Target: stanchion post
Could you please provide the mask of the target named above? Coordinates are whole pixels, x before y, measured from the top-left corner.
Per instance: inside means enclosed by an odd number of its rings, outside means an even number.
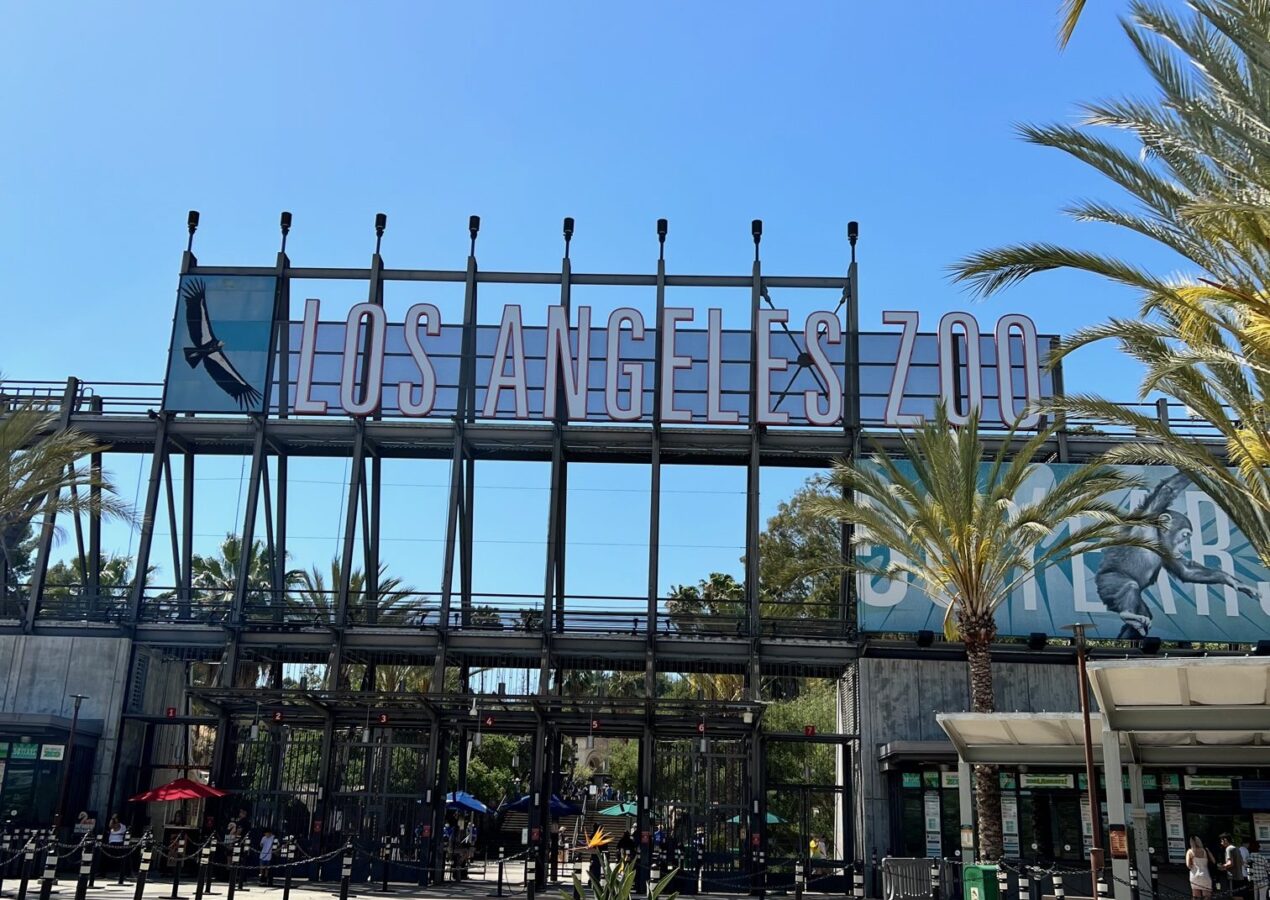
[[[870,872],[871,876],[871,891],[869,896],[874,897],[881,897],[881,876],[878,855],[875,847],[872,852],[872,863]]]
[[[1017,892],[1018,900],[1030,900],[1031,896],[1031,891],[1030,878],[1026,868],[1021,868],[1017,878]]]
[[[199,853],[199,865],[196,874],[196,883],[195,900],[203,900],[205,889],[205,883],[210,865],[210,841],[202,846]]]
[[[804,869],[804,864],[800,858],[795,864],[795,896],[796,900],[802,900],[804,889],[805,878]]]
[[[40,900],[49,900],[56,877],[57,861],[57,845],[55,840],[50,839],[51,842],[46,856],[39,894]]]
[[[863,862],[859,862],[853,869],[852,881],[853,879],[852,891],[853,897],[857,900],[864,900],[865,894],[865,888],[864,867]]]
[[[179,895],[180,877],[182,865],[184,860],[186,836],[184,832],[180,832],[175,847],[175,852],[173,860],[173,876],[172,887],[169,900],[186,900]]]
[[[1053,895],[1056,900],[1065,900],[1065,891],[1061,873],[1055,873],[1053,876]]]
[[[19,876],[19,886],[17,900],[26,900],[29,878],[34,865],[35,853],[35,836],[30,835],[24,851]]]
[[[130,836],[126,835],[122,847],[124,854],[117,859],[117,877],[116,886],[122,886],[125,882],[125,873],[131,854],[130,846],[131,842]]]
[[[235,894],[238,881],[237,871],[239,866],[241,849],[239,845],[236,841],[232,846],[229,858],[229,868],[227,882],[227,900],[233,900]]]
[[[1109,886],[1105,876],[1104,871],[1100,871],[1096,884],[1096,894],[1099,900],[1108,900],[1109,894]]]
[[[531,849],[525,865],[526,891],[527,900],[534,900],[536,891],[536,853]]]
[[[1130,892],[1132,900],[1139,900],[1139,892],[1138,875],[1136,866],[1131,863],[1129,873]]]
[[[937,860],[931,860],[929,868],[930,892],[930,896],[931,900],[940,900],[940,880],[939,865]]]
[[[1153,900],[1159,896],[1159,870],[1157,864],[1152,863],[1150,868],[1151,890],[1151,895]]]
[[[75,892],[75,900],[84,900],[90,878],[93,862],[93,840],[86,840],[81,843],[81,855],[79,871]]]
[[[149,836],[142,838],[142,853],[134,893],[134,900],[142,900],[145,885],[153,863],[153,853]]]
[[[282,900],[289,900],[292,878],[293,867],[292,863],[295,857],[295,840],[293,836],[288,836],[283,843],[284,878]]]
[[[352,848],[351,844],[345,844],[341,870],[340,891],[339,896],[341,900],[348,900],[349,887],[351,878],[353,858]]]
[[[499,845],[498,852],[497,872],[496,893],[497,897],[503,897],[503,887],[505,856],[505,847]]]
[[[997,868],[998,896],[1001,900],[1008,900],[1009,894],[1009,875],[1004,866],[998,863]]]
[[[90,857],[90,862],[95,863],[104,846],[104,842],[101,836],[97,836],[95,840],[96,846]],[[88,888],[96,889],[95,878],[95,865],[90,865],[88,873]],[[90,843],[95,843],[91,840]]]

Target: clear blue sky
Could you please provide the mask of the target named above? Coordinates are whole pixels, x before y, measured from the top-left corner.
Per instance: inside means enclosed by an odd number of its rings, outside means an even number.
[[[669,217],[672,271],[748,273],[751,218],[765,219],[764,268],[773,273],[840,274],[846,264],[845,222],[861,222],[862,325],[876,328],[882,309],[920,309],[926,320],[972,302],[946,279],[945,266],[975,249],[1026,237],[1100,247],[1166,268],[1172,262],[1141,240],[1064,219],[1058,209],[1080,197],[1115,198],[1113,190],[1069,160],[1023,143],[1011,132],[1014,122],[1071,120],[1077,102],[1146,89],[1146,80],[1114,18],[1124,3],[1093,4],[1066,54],[1055,47],[1056,1],[972,3],[424,4],[10,4],[0,36],[0,310],[0,370],[12,379],[161,380],[187,208],[203,212],[195,250],[205,264],[270,264],[276,249],[279,210],[296,215],[289,251],[295,265],[365,265],[376,211],[390,215],[384,255],[393,267],[462,267],[468,214],[483,216],[479,255],[484,269],[537,270],[559,266],[561,217],[576,216],[575,271],[649,271],[655,259],[654,220]],[[647,480],[644,469],[574,467],[570,591],[639,594],[643,591]],[[478,590],[541,592],[546,466],[487,465],[481,471]],[[662,587],[720,569],[738,572],[744,509],[740,471],[696,469],[670,472]],[[390,465],[385,558],[419,589],[435,589],[447,472],[441,464]],[[1047,332],[1064,332],[1134,308],[1132,296],[1088,279],[1053,274],[977,310],[984,321],[1008,311],[1027,312]],[[297,563],[323,562],[335,551],[344,463],[307,461],[292,468],[306,485],[291,525]],[[240,459],[205,466],[197,529],[206,548],[239,517]],[[1135,372],[1110,352],[1094,350],[1069,365],[1068,386],[1132,393]],[[766,474],[763,502],[769,512],[808,472]],[[140,469],[136,457],[113,461],[122,492],[132,496]],[[110,535],[117,551],[132,543],[126,531]]]

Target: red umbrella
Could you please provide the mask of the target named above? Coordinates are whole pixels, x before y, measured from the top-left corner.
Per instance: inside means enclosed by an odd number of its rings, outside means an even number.
[[[169,783],[142,793],[130,798],[131,802],[147,803],[153,802],[191,800],[226,796],[226,791],[185,778],[179,778]]]

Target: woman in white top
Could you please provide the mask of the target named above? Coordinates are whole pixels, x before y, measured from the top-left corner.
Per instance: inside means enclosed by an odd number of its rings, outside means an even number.
[[[1193,836],[1190,840],[1190,847],[1186,854],[1186,863],[1190,883],[1192,898],[1206,898],[1211,897],[1213,890],[1213,883],[1210,866],[1215,866],[1215,860],[1210,852],[1206,849],[1198,836]]]

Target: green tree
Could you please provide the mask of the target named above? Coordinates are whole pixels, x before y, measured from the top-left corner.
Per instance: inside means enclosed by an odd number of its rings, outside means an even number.
[[[398,625],[421,624],[423,613],[419,610],[413,589],[404,585],[400,578],[387,575],[387,565],[381,562],[378,573],[374,606],[370,601],[366,576],[360,568],[354,567],[349,575],[348,608],[350,621],[354,622]],[[338,605],[338,596],[342,572],[340,558],[332,558],[329,568],[329,576],[316,566],[296,574],[296,589],[290,594],[288,601],[294,616],[301,618],[312,617],[315,621],[327,624],[334,624]]]
[[[1108,224],[1145,237],[1178,255],[1187,272],[1160,276],[1120,258],[1043,243],[1025,243],[977,253],[954,265],[954,276],[986,296],[1048,269],[1067,269],[1090,273],[1133,290],[1140,296],[1142,319],[1120,319],[1076,333],[1062,348],[1059,358],[1094,341],[1111,340],[1146,368],[1139,395],[1143,400],[1158,392],[1177,401],[1216,431],[1220,445],[1193,440],[1194,422],[1181,430],[1095,396],[1066,397],[1054,404],[1055,411],[1127,428],[1142,438],[1117,445],[1105,458],[1110,462],[1155,463],[1177,467],[1219,504],[1255,547],[1264,564],[1270,565],[1270,241],[1270,94],[1263,89],[1270,74],[1270,10],[1255,0],[1199,0],[1183,15],[1140,0],[1132,3],[1127,35],[1154,82],[1155,97],[1088,104],[1081,125],[1027,126],[1021,132],[1028,141],[1065,152],[1108,178],[1136,201],[1132,209],[1096,201],[1078,203],[1068,211],[1080,220]],[[1099,129],[1115,129],[1115,137],[1101,135]]]
[[[969,668],[972,709],[976,712],[994,712],[990,648],[997,634],[995,614],[1016,586],[1040,571],[1077,553],[1128,544],[1149,546],[1125,527],[1140,520],[1125,514],[1105,495],[1137,484],[1120,471],[1097,465],[1083,466],[1062,479],[1041,499],[1025,500],[1019,491],[1034,468],[1034,458],[1055,434],[1055,426],[1043,428],[1019,446],[1013,430],[990,457],[980,436],[977,412],[963,428],[952,428],[941,404],[934,418],[900,436],[904,465],[880,449],[867,460],[835,464],[831,483],[843,493],[818,500],[811,506],[830,519],[855,524],[854,541],[890,549],[890,562],[883,567],[856,562],[859,569],[885,578],[906,578],[945,610],[944,635],[963,641]],[[975,787],[982,852],[989,861],[1000,858],[1002,850],[999,788],[995,766],[976,768]]]
[[[243,558],[243,543],[240,537],[228,533],[214,555],[194,554],[191,561],[191,584],[195,597],[202,609],[223,610],[231,609],[243,565],[247,565],[245,608],[252,611],[281,605],[274,603],[274,559],[263,541],[253,541],[250,550],[250,559],[245,564]],[[299,583],[300,571],[288,569],[283,577],[281,602],[285,602],[287,589]]]
[[[842,553],[840,527],[813,512],[812,505],[831,493],[823,476],[814,476],[788,500],[781,502],[758,537],[761,613],[763,619],[837,619],[842,613],[839,595]]]
[[[46,575],[44,597],[46,602],[52,600],[63,604],[81,598],[87,607],[98,610],[109,609],[122,609],[126,603],[126,595],[133,581],[133,558],[128,556],[102,555],[99,566],[99,596],[87,596],[89,577],[78,557],[51,565]],[[149,577],[158,567],[150,566]]]
[[[0,420],[0,586],[4,587],[0,600],[6,602],[15,591],[11,584],[29,572],[31,536],[59,516],[84,514],[111,519],[131,520],[132,509],[116,495],[114,483],[105,473],[98,474],[82,462],[88,456],[108,449],[80,431],[59,428],[56,416],[28,404],[7,411]]]

